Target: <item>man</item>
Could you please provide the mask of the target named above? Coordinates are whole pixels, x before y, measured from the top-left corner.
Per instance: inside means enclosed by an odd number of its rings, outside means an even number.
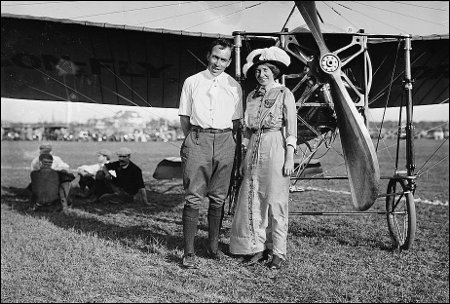
[[[62,186],[62,180],[61,171],[52,170],[53,156],[47,153],[44,153],[39,156],[39,169],[35,170],[30,173],[32,194],[31,201],[34,211],[44,210],[48,210],[49,206],[51,209],[56,204],[61,203],[62,209],[64,212],[68,209],[67,200],[68,191]]]
[[[122,203],[128,203],[132,202],[136,199],[139,203],[148,204],[147,197],[141,169],[130,160],[131,156],[131,149],[124,147],[117,150],[118,161],[104,164],[101,171],[96,176],[96,189],[103,187],[106,191],[106,193],[97,193],[99,201],[103,203],[111,203],[115,204]]]
[[[75,180],[72,181],[72,189],[78,185],[80,189],[84,191],[87,186],[89,192],[79,195],[83,197],[88,197],[93,194],[97,191],[95,187],[95,181],[97,177],[97,173],[102,170],[104,165],[110,161],[112,153],[106,149],[102,149],[96,152],[97,158],[97,163],[90,165],[83,165],[77,168],[78,175]],[[105,191],[101,191],[99,192],[105,193]]]
[[[230,65],[233,46],[230,42],[224,39],[217,39],[211,45],[207,55],[208,64],[207,69],[187,78],[184,83],[180,100],[179,114],[181,125],[185,138],[180,153],[182,161],[183,183],[185,194],[185,204],[182,218],[183,224],[184,246],[183,266],[187,268],[196,268],[194,244],[200,207],[205,198],[209,200],[208,217],[208,232],[209,244],[207,250],[209,258],[220,259],[223,254],[219,249],[218,242],[222,211],[229,187],[234,158],[235,147],[236,143],[233,135],[238,129],[239,121],[242,117],[242,90],[238,82],[223,71]]]
[[[52,154],[52,145],[49,143],[42,143],[39,148],[39,153],[40,155],[36,157],[32,160],[31,165],[31,171],[35,171],[40,169],[41,165],[39,158],[41,154],[48,154],[52,155],[52,162],[51,169],[59,172],[60,185],[66,194],[65,197],[67,198],[71,187],[71,183],[75,178],[74,174],[69,172],[70,168],[68,164],[64,162],[61,158]],[[27,188],[29,191],[33,192],[32,183],[30,183]]]

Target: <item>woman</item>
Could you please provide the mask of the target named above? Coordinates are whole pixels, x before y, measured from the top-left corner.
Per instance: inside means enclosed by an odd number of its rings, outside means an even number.
[[[240,188],[231,230],[230,245],[230,252],[235,255],[245,255],[243,265],[251,265],[259,261],[268,259],[268,255],[271,250],[274,256],[269,264],[270,269],[278,269],[286,258],[286,249],[288,226],[288,210],[289,178],[294,168],[294,161],[293,157],[296,144],[297,128],[295,100],[291,91],[277,81],[290,63],[290,59],[286,52],[276,47],[263,49],[259,49],[250,53],[243,71],[249,78],[253,73],[258,83],[258,87],[249,94],[246,100],[247,106],[244,117],[244,133],[243,146],[248,148],[243,164],[244,177]]]

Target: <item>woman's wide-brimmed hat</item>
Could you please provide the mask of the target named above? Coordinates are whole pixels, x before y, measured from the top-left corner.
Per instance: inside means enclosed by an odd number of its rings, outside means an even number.
[[[280,70],[282,75],[285,73],[291,61],[289,55],[285,51],[280,48],[274,46],[269,48],[257,49],[253,50],[246,58],[247,62],[243,67],[243,74],[247,77],[248,73],[252,73],[255,68],[260,64],[269,63],[276,65]]]

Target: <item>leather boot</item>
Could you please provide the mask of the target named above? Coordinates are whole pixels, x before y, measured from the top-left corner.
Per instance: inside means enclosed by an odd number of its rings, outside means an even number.
[[[214,208],[210,207],[208,210],[208,228],[209,246],[208,250],[210,255],[214,258],[219,258],[218,255],[219,248],[218,247],[219,236],[220,228],[222,220],[222,207],[218,208]]]
[[[183,210],[183,214],[182,218],[183,226],[184,248],[184,255],[190,255],[195,253],[194,244],[197,229],[199,210],[193,208],[186,205]]]
[[[273,255],[273,257],[272,261],[268,265],[270,269],[276,270],[281,268],[283,263],[283,259],[282,259],[278,256],[277,255]]]

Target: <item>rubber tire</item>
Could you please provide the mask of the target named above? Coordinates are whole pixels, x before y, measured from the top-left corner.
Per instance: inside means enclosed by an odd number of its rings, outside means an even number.
[[[397,190],[400,184],[402,195],[388,196],[386,198],[387,221],[390,235],[398,249],[407,250],[411,248],[414,241],[416,230],[416,214],[413,191],[407,191],[407,183],[405,180],[397,179],[391,179],[388,184],[387,194],[401,192]],[[399,211],[399,208],[403,208],[406,213],[403,220],[403,226],[401,226],[397,218],[403,215],[395,215],[392,211]],[[398,202],[398,203],[394,210],[394,202]]]

